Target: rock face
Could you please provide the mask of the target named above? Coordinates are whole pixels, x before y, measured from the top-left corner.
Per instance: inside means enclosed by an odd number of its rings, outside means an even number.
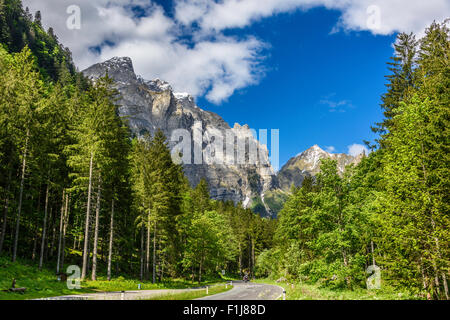
[[[263,216],[275,217],[287,198],[292,184],[300,186],[306,176],[313,176],[320,171],[320,159],[330,158],[338,161],[339,169],[342,173],[347,165],[360,162],[362,156],[354,157],[344,154],[332,154],[324,151],[316,145],[293,158],[276,174],[270,164],[267,148],[259,144],[248,126],[236,124],[232,128],[217,114],[200,109],[196,104],[193,97],[186,93],[175,93],[167,82],[157,79],[147,81],[135,74],[131,59],[126,57],[118,58],[117,57],[102,63],[95,64],[82,72],[93,81],[106,75],[115,80],[115,85],[120,94],[119,107],[120,116],[125,119],[135,136],[152,135],[160,128],[169,140],[169,146],[175,154],[183,153],[183,169],[191,185],[196,186],[203,177],[209,183],[211,198],[218,200],[230,200],[236,203],[241,202]],[[190,138],[188,151],[176,149],[185,138]],[[176,135],[173,140],[171,135],[181,129],[188,133],[189,137]],[[195,150],[200,150],[200,163],[196,162]],[[219,136],[224,138],[222,142],[216,145]],[[196,134],[200,135],[200,139],[195,139]],[[185,153],[190,154],[185,158]],[[228,139],[228,133],[232,138]]]
[[[338,165],[338,169],[342,174],[344,171],[346,166],[359,163],[364,155],[364,153],[356,157],[345,154],[333,154],[323,150],[318,146],[316,145],[290,159],[281,169],[278,174],[278,180],[280,188],[285,191],[289,191],[293,183],[297,187],[301,185],[306,176],[315,176],[320,170],[320,159],[329,159],[336,160]]]
[[[185,161],[183,165],[184,171],[192,186],[197,185],[202,178],[206,179],[209,185],[212,198],[219,200],[231,200],[236,203],[243,202],[245,206],[250,207],[255,198],[261,199],[266,191],[277,187],[276,175],[269,161],[266,147],[260,145],[247,125],[241,126],[237,124],[232,128],[217,114],[200,109],[195,103],[194,98],[186,93],[174,93],[171,87],[168,83],[158,79],[147,81],[136,75],[130,58],[116,58],[94,65],[83,71],[84,75],[93,80],[107,75],[116,81],[116,89],[120,92],[119,109],[120,116],[126,119],[133,133],[138,136],[142,136],[147,133],[152,135],[157,129],[161,129],[170,141],[174,131],[182,129],[188,132],[192,138],[190,145],[191,151],[200,149],[204,160],[200,163],[195,162],[195,155],[192,155],[190,161]],[[231,140],[223,141],[223,147],[212,148],[210,144],[217,141],[220,132],[224,138],[228,134],[236,136]],[[173,151],[182,140],[178,136],[168,144]],[[239,161],[238,146],[242,151],[242,145],[246,146],[244,153],[244,161]],[[257,152],[256,161],[250,161],[252,147],[256,148]],[[195,140],[194,131],[204,136],[199,141]],[[219,148],[226,155],[221,157]],[[264,215],[273,215],[269,210]],[[225,149],[230,142],[232,147]]]

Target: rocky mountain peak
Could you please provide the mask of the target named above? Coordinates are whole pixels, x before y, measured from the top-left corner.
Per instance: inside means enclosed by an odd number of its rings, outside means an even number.
[[[316,144],[316,145],[313,146],[304,151],[297,155],[297,157],[302,156],[300,155],[312,154],[316,154],[329,153],[325,151]]]
[[[285,191],[289,191],[291,185],[300,186],[306,176],[314,176],[320,172],[320,164],[322,159],[331,159],[337,161],[339,173],[343,173],[345,171],[345,167],[351,164],[356,164],[360,162],[365,155],[362,154],[356,157],[342,153],[336,154],[325,151],[317,145],[316,145],[302,152],[295,157],[289,160],[278,173],[278,179],[280,187]]]
[[[197,185],[203,177],[209,183],[211,198],[218,200],[231,200],[235,202],[243,202],[244,206],[251,207],[262,215],[275,216],[281,204],[275,203],[275,198],[286,198],[292,184],[300,186],[306,176],[315,176],[320,170],[320,159],[329,158],[337,160],[339,169],[342,173],[347,165],[361,161],[363,155],[356,157],[344,154],[332,154],[315,145],[294,157],[276,174],[270,163],[267,148],[254,139],[250,128],[247,124],[241,125],[236,122],[231,130],[236,138],[236,142],[254,143],[263,155],[263,161],[258,160],[257,163],[237,164],[218,163],[184,164],[183,169],[192,186]],[[189,93],[175,93],[169,83],[160,79],[146,80],[136,75],[133,66],[132,60],[127,57],[115,57],[107,61],[94,65],[82,72],[88,77],[94,80],[107,74],[116,81],[116,88],[120,93],[121,98],[118,102],[120,115],[126,118],[131,130],[138,136],[148,133],[153,134],[159,127],[170,140],[173,130],[184,129],[192,134],[196,125],[201,122],[203,138],[203,151],[208,149],[207,145],[214,135],[208,130],[212,128],[221,131],[226,136],[225,130],[229,130],[230,126],[218,115],[212,112],[203,110],[196,105],[195,100]],[[176,142],[171,142],[168,147],[173,147]]]
[[[230,126],[218,115],[212,112],[203,110],[196,105],[193,97],[187,93],[175,93],[169,83],[160,79],[146,80],[135,74],[131,59],[124,57],[115,57],[105,62],[94,65],[83,71],[86,76],[94,80],[107,74],[116,81],[115,87],[120,92],[119,112],[122,117],[126,118],[131,130],[138,136],[148,133],[153,134],[157,129],[161,129],[169,140],[175,130],[184,129],[191,133],[191,138],[197,124],[201,124],[203,138],[202,151],[207,153],[211,147],[207,144],[215,139],[211,129],[218,130],[226,137],[225,130],[230,130]],[[205,160],[200,164],[184,164],[183,169],[192,186],[197,185],[203,177],[209,183],[211,198],[218,200],[231,200],[235,202],[243,202],[250,207],[254,201],[264,202],[264,193],[276,186],[276,176],[268,158],[267,149],[259,144],[253,137],[248,125],[236,125],[232,130],[236,138],[236,151],[240,141],[250,145],[249,139],[253,139],[251,143],[257,146],[258,150],[263,150],[264,160],[256,163],[209,163]],[[178,142],[169,142],[169,147],[174,147]],[[263,215],[272,215],[268,209]]]
[[[136,81],[137,77],[135,73],[132,60],[128,57],[114,57],[104,62],[95,64],[82,72],[89,78],[94,79],[102,77],[106,75],[106,74],[117,82],[123,82]]]

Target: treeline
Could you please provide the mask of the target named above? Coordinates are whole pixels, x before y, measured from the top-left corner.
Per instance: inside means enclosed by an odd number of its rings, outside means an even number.
[[[164,134],[160,130],[152,137],[135,137],[129,130],[124,119],[120,119],[117,104],[118,92],[114,90],[112,80],[107,77],[91,82],[69,67],[62,73],[51,73],[52,67],[44,66],[40,51],[29,50],[33,42],[19,42],[16,26],[24,26],[20,34],[27,35],[37,28],[37,33],[44,35],[40,40],[43,47],[56,49],[60,45],[49,42],[37,19],[32,23],[27,12],[17,8],[20,1],[0,1],[2,40],[0,51],[0,191],[2,206],[0,222],[0,255],[10,255],[12,261],[23,258],[43,268],[54,268],[56,273],[64,272],[66,266],[74,264],[80,266],[82,278],[125,276],[160,281],[169,278],[182,277],[200,281],[207,276],[217,276],[222,269],[230,273],[253,272],[257,255],[271,246],[274,222],[260,217],[242,206],[210,200],[205,180],[194,188],[190,186],[181,168],[173,163]]]
[[[275,237],[275,247],[262,253],[258,259],[257,270],[260,275],[284,276],[306,281],[318,282],[333,287],[353,288],[366,285],[366,269],[373,264],[381,268],[382,285],[390,285],[409,290],[418,296],[437,299],[449,299],[448,278],[450,269],[450,219],[449,215],[450,177],[449,129],[450,109],[450,32],[446,23],[434,23],[427,29],[423,38],[419,40],[412,34],[399,34],[395,47],[395,56],[389,64],[391,73],[388,77],[387,92],[382,98],[385,120],[372,129],[380,135],[376,146],[370,146],[373,152],[356,167],[349,167],[343,175],[338,173],[336,161],[322,161],[321,172],[314,180],[308,178],[301,188],[294,191],[279,215],[279,222]]]
[[[27,45],[35,57],[36,61],[41,73],[44,77],[55,81],[58,80],[64,83],[70,82],[73,78],[78,76],[80,82],[83,78],[77,73],[72,60],[72,55],[69,49],[62,46],[52,28],[48,28],[47,32],[43,29],[41,21],[41,14],[38,10],[33,17],[28,8],[23,9],[21,0],[0,0],[0,42],[9,52],[18,53]]]
[[[141,278],[162,279],[163,273],[171,277],[182,275],[191,279],[201,281],[205,274],[216,274],[222,270],[235,275],[246,272],[252,274],[258,253],[272,246],[272,238],[275,227],[275,221],[262,218],[248,209],[244,209],[241,205],[235,206],[233,202],[214,201],[210,199],[209,188],[206,181],[202,180],[195,188],[191,188],[181,166],[174,164],[164,134],[159,130],[152,139],[133,140],[131,178],[134,197],[134,210],[137,214],[137,235],[140,240]]]

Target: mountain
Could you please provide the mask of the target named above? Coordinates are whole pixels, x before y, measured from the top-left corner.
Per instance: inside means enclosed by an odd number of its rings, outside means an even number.
[[[204,177],[209,185],[211,197],[217,200],[230,200],[235,203],[242,202],[245,207],[249,207],[263,216],[275,217],[281,209],[289,194],[291,185],[300,186],[305,177],[316,175],[320,169],[320,159],[329,158],[337,160],[339,169],[342,173],[346,166],[353,163],[358,163],[363,155],[356,157],[345,154],[330,154],[316,145],[289,160],[276,175],[270,163],[266,146],[260,145],[253,135],[248,125],[235,124],[232,128],[217,114],[203,110],[197,106],[193,97],[186,93],[175,93],[170,84],[159,79],[146,80],[136,75],[131,59],[126,57],[116,57],[102,63],[96,64],[83,71],[84,76],[94,80],[107,75],[115,80],[115,85],[120,94],[119,105],[120,116],[126,120],[133,133],[137,136],[148,134],[154,134],[157,129],[161,129],[169,140],[174,132],[183,128],[192,140],[196,131],[202,134],[201,143],[193,139],[189,144],[189,150],[201,149],[204,158],[201,164],[194,164],[195,156],[190,157],[191,162],[183,164],[184,172],[193,187]],[[214,157],[218,152],[210,145],[216,138],[213,131],[217,129],[223,138],[231,133],[234,138],[232,145],[232,158],[237,156],[239,148],[244,148],[245,162],[229,161],[226,149],[228,141],[223,141],[222,152],[227,155],[223,157],[223,163],[207,161],[206,156]],[[257,151],[256,161],[249,162],[251,146]],[[169,142],[169,146],[172,150],[179,144],[180,138]]]
[[[278,180],[280,188],[285,191],[289,191],[293,183],[297,187],[301,185],[306,176],[315,176],[320,170],[320,159],[329,159],[336,160],[338,165],[338,169],[342,174],[344,171],[346,166],[353,164],[358,164],[364,156],[364,153],[356,157],[346,154],[335,154],[324,151],[319,146],[315,145],[314,146],[292,158],[282,167],[278,174]]]
[[[118,103],[120,116],[127,119],[130,128],[135,135],[153,134],[157,129],[161,129],[169,139],[175,130],[183,129],[189,133],[190,137],[194,137],[194,131],[201,132],[203,136],[202,142],[195,141],[190,145],[192,151],[198,148],[208,155],[219,157],[216,150],[210,150],[214,134],[214,130],[218,130],[224,138],[228,134],[232,134],[236,139],[233,144],[233,155],[237,154],[238,147],[245,145],[245,163],[235,161],[213,162],[204,161],[200,164],[184,164],[183,169],[192,186],[197,185],[203,177],[209,183],[211,198],[218,200],[230,200],[236,203],[241,202],[248,207],[252,207],[254,203],[263,202],[264,193],[277,187],[275,173],[270,163],[266,146],[262,146],[253,136],[248,126],[236,124],[231,128],[218,114],[200,109],[192,96],[186,93],[176,93],[167,82],[157,79],[148,81],[136,75],[130,58],[124,57],[115,57],[105,62],[94,65],[83,71],[84,75],[93,80],[108,74],[115,82],[120,95]],[[255,162],[248,161],[250,145],[255,146],[259,156]],[[171,149],[178,145],[179,139],[169,143]],[[263,207],[260,213],[264,215],[272,215]]]

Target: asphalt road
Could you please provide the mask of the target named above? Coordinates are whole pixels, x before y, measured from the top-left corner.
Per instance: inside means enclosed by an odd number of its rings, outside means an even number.
[[[270,285],[253,283],[245,283],[242,281],[233,281],[233,289],[226,292],[197,299],[198,300],[275,300],[282,297],[283,288],[274,285]],[[35,300],[133,300],[150,299],[160,295],[181,293],[182,292],[201,290],[206,290],[203,288],[193,288],[191,289],[177,289],[169,290],[165,289],[161,290],[142,290],[119,292],[104,292],[75,295],[71,295],[54,297],[37,299]]]
[[[253,283],[245,283],[242,281],[233,281],[233,289],[223,293],[218,294],[197,299],[195,300],[276,300],[282,297],[283,289],[280,287],[274,285],[270,285]]]

